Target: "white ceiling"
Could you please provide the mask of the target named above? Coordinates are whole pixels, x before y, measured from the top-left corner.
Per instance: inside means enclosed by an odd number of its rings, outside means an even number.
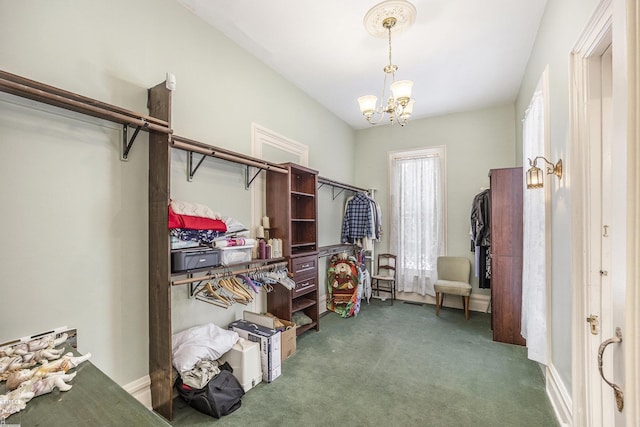
[[[388,62],[388,40],[371,36],[364,28],[363,21],[366,12],[380,0],[270,0],[176,0],[276,71],[356,129],[370,126],[360,113],[356,98],[368,94],[381,95],[384,77],[383,68]],[[400,67],[395,78],[414,80],[414,119],[511,103],[515,100],[547,0],[410,0],[418,11],[414,25],[402,33],[393,36],[393,63]]]

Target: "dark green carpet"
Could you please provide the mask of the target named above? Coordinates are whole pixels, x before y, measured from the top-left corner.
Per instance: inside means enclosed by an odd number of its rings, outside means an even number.
[[[544,390],[544,380],[537,364],[526,359],[526,348],[492,342],[489,314],[471,312],[469,321],[465,321],[462,310],[443,309],[437,318],[434,306],[405,304],[397,300],[392,307],[387,301],[372,300],[371,304],[364,303],[357,317],[344,319],[332,313],[322,317],[320,332],[310,331],[297,338],[297,354],[284,362],[281,377],[269,384],[262,383],[245,394],[240,410],[218,420],[191,409],[178,399],[174,400],[174,426],[349,426],[558,426]]]

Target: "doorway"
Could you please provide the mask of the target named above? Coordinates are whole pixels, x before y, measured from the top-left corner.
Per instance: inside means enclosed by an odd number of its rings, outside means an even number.
[[[626,154],[626,92],[625,57],[620,35],[624,36],[624,28],[615,27],[613,1],[603,1],[573,51],[571,57],[572,97],[572,163],[573,167],[571,193],[573,208],[572,214],[573,278],[573,424],[583,426],[624,426],[626,413],[619,406],[613,390],[607,382],[615,383],[625,389],[624,341],[611,340],[619,327],[624,336],[625,325],[626,255],[626,187],[627,177]],[[612,342],[608,347],[603,347],[603,342]]]

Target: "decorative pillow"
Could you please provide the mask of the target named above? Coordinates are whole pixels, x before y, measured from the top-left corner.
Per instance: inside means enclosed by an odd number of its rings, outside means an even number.
[[[211,323],[194,327],[173,335],[172,340],[173,365],[180,373],[192,370],[197,363],[201,360],[216,360],[231,349],[238,339],[238,334],[234,331],[223,329]]]

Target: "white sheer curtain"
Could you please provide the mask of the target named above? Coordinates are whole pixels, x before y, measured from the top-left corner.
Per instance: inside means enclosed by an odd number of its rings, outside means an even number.
[[[390,244],[391,252],[398,256],[397,283],[398,291],[435,295],[433,284],[436,278],[436,261],[438,256],[443,254],[444,242],[444,148],[437,148],[403,152],[390,153],[391,187]]]
[[[524,187],[523,196],[523,254],[521,332],[522,336],[527,340],[528,358],[547,365],[546,286],[546,222],[545,189],[526,189],[526,183],[523,182]],[[532,97],[523,122],[523,163],[525,172],[530,166],[528,159],[533,159],[537,156],[543,156],[545,152],[545,118],[544,75]]]

